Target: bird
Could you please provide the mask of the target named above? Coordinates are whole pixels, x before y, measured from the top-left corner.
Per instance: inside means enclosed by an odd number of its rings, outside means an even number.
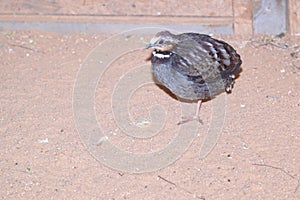
[[[216,39],[208,35],[191,32],[178,34],[174,34],[166,30],[157,33],[146,46],[147,49],[152,48],[153,50],[151,55],[152,73],[155,79],[180,99],[192,101],[197,101],[197,107],[196,114],[179,122],[178,125],[185,123],[192,120],[196,120],[201,121],[199,115],[202,102],[213,98],[222,92],[231,93],[233,88],[234,82],[241,70],[242,61],[240,56],[234,48],[224,41]]]

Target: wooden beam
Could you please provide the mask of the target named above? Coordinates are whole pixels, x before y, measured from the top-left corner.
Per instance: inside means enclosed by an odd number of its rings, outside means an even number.
[[[233,5],[234,23],[234,33],[240,35],[249,35],[253,34],[252,17],[252,0],[234,0],[232,1]]]
[[[232,17],[208,17],[186,16],[113,16],[77,15],[13,15],[7,14],[9,15],[0,15],[0,21],[25,21],[38,22],[36,21],[43,22],[90,22],[113,23],[140,23],[145,24],[156,23],[160,23],[164,24],[169,23],[178,23],[191,24],[218,25],[229,24],[233,23]]]
[[[288,0],[288,4],[289,12],[288,11],[289,19],[289,30],[292,35],[299,35],[300,37],[300,1],[298,0]]]

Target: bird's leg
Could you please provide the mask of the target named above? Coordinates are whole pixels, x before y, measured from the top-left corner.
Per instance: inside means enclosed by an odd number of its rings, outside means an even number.
[[[202,102],[201,98],[199,101],[198,99],[197,105],[196,116],[194,117],[198,117],[197,118],[200,122],[200,116],[199,115],[202,103]]]
[[[202,103],[202,100],[198,100],[197,105],[196,114],[193,116],[188,117],[184,117],[184,119],[176,124],[179,125],[183,124],[187,122],[193,121],[195,120],[200,122],[201,124],[202,122],[202,120],[200,120],[200,116],[199,115]]]

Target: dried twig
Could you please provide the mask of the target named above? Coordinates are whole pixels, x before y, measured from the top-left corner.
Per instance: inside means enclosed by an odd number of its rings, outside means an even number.
[[[293,60],[291,63],[292,66],[299,70],[300,70],[300,66],[299,66],[296,64],[295,63]]]
[[[259,43],[261,44],[255,45],[253,46],[257,48],[258,48],[258,47],[270,45],[274,46],[278,48],[287,49],[288,47],[288,45],[284,43],[277,43],[269,41],[270,42]]]
[[[205,197],[201,196],[199,196],[196,194],[195,194],[188,190],[180,186],[179,186],[173,182],[159,175],[158,174],[158,178],[159,178],[164,181],[182,190],[192,195],[193,195],[197,198],[203,200],[205,200]]]
[[[253,165],[267,167],[279,170],[281,171],[293,179],[297,180],[298,183],[294,191],[295,194],[297,191],[300,186],[300,180],[296,179],[296,177],[291,174],[287,171],[282,168],[266,164],[263,164],[255,163],[251,165]]]
[[[276,38],[270,37],[265,37],[258,39],[253,39],[249,41],[252,43],[250,43],[254,48],[258,48],[262,46],[268,46],[268,45],[283,49],[287,49],[291,47],[289,44],[282,42],[280,42],[282,41],[277,39],[282,37],[280,37],[280,36],[278,37],[274,37]]]
[[[4,43],[1,45],[14,46],[12,47],[17,47],[32,51],[37,52],[46,53],[44,52],[39,50],[33,49],[29,47],[27,47],[23,45],[8,43]]]
[[[159,175],[158,176],[159,178],[172,185],[177,186],[176,184],[170,181],[163,177]]]

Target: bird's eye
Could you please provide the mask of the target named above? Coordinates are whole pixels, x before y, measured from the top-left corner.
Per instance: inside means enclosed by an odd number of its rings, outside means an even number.
[[[163,41],[161,40],[157,43],[162,44],[163,44]]]

